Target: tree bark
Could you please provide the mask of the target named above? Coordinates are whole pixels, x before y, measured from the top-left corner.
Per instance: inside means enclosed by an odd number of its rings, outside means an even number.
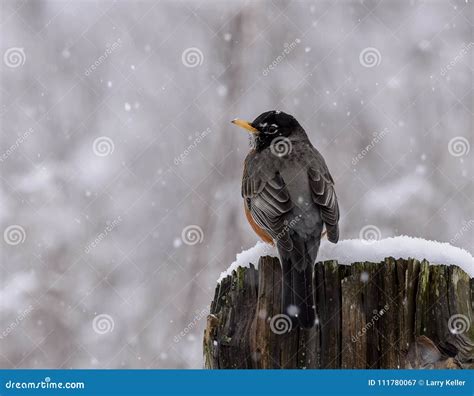
[[[261,257],[257,268],[239,268],[217,285],[204,337],[204,353],[205,367],[214,369],[243,368],[474,368],[474,342],[473,307],[474,281],[458,266],[432,265],[424,261],[387,258],[381,263],[366,262],[340,266],[335,260],[315,264],[314,279],[314,296],[317,318],[315,325],[312,329],[291,328],[291,321],[281,313],[281,270],[278,258]]]

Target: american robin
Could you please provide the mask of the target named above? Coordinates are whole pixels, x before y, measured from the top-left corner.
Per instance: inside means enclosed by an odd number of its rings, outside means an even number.
[[[253,147],[245,159],[242,182],[242,195],[244,202],[246,216],[253,229],[263,241],[276,245],[281,259],[283,279],[282,305],[284,314],[288,315],[294,324],[306,328],[312,327],[315,322],[315,309],[313,299],[313,271],[324,226],[329,241],[336,243],[339,237],[338,223],[339,219],[339,209],[333,181],[323,157],[312,145],[305,131],[293,116],[279,111],[269,111],[260,115],[251,123],[237,118],[231,122],[245,129],[252,134]]]

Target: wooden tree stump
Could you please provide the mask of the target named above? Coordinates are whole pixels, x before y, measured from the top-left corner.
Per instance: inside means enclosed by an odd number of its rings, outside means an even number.
[[[430,368],[438,367],[455,368],[474,367],[474,338],[473,311],[474,281],[458,266],[432,265],[425,261],[386,258],[382,263],[362,262],[344,266],[333,260],[315,264],[314,288],[317,319],[313,329],[291,328],[291,321],[281,313],[281,270],[278,258],[261,257],[257,270],[252,264],[249,269],[240,267],[217,285],[204,336],[204,351],[205,367],[214,369],[241,368]]]

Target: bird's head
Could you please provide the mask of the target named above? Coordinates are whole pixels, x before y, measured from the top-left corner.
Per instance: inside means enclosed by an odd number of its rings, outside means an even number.
[[[297,120],[292,116],[283,112],[274,110],[265,112],[260,115],[252,122],[245,121],[241,119],[234,119],[232,123],[245,129],[254,136],[255,144],[255,148],[257,151],[261,151],[272,144],[277,138],[285,138],[292,139],[297,133],[305,133]]]

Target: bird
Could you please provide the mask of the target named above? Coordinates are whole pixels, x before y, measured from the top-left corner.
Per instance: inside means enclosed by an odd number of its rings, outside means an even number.
[[[252,135],[251,149],[244,162],[241,190],[246,218],[257,235],[265,242],[276,246],[279,254],[282,270],[282,313],[288,317],[294,327],[312,328],[316,321],[315,303],[313,299],[313,272],[324,228],[330,242],[337,243],[339,238],[339,224],[340,212],[333,179],[322,155],[311,143],[305,130],[293,116],[278,110],[263,112],[253,122],[237,119],[230,121],[235,125],[243,128]]]

